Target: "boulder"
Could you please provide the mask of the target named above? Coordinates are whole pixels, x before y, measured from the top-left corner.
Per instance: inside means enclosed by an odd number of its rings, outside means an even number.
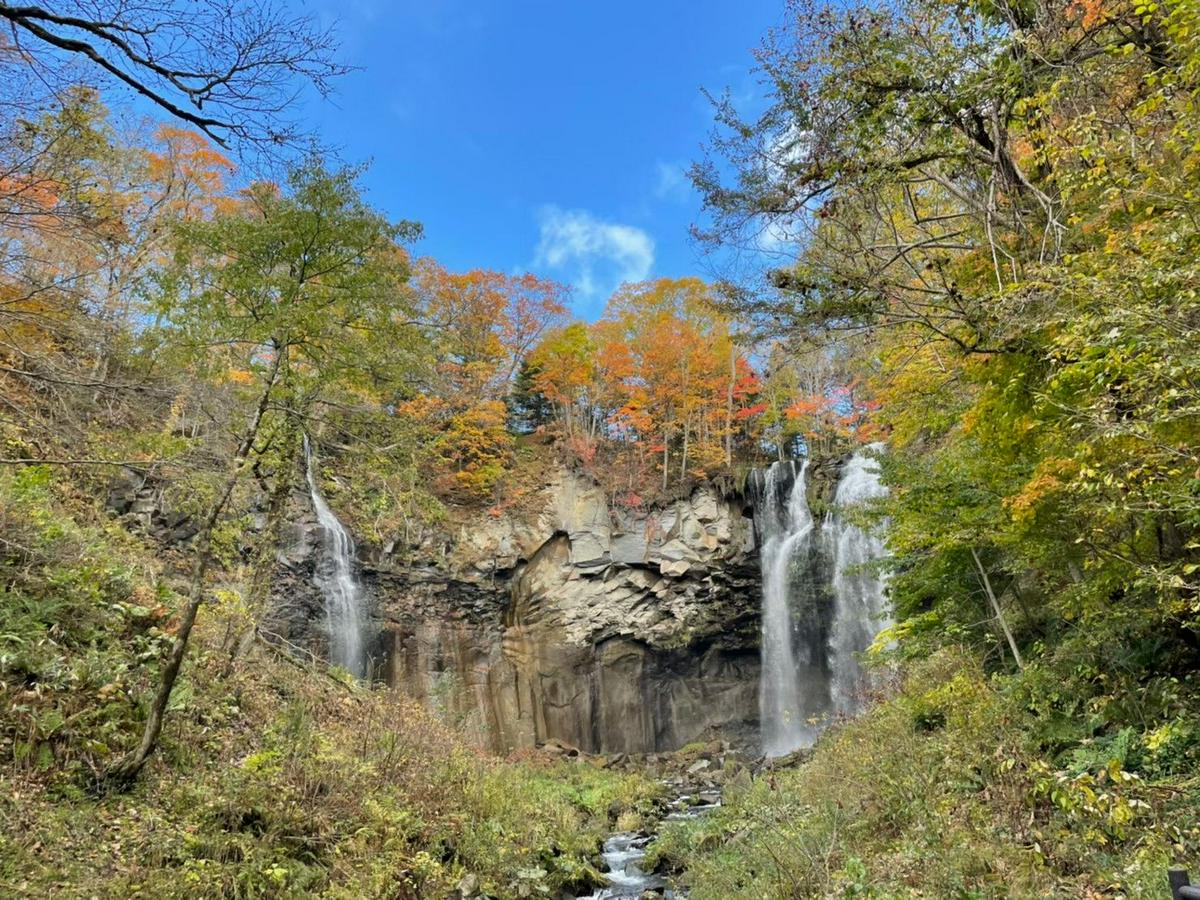
[[[461,878],[456,886],[456,890],[459,896],[465,900],[472,898],[477,896],[479,891],[479,878],[473,873],[468,873]]]
[[[675,561],[665,561],[661,563],[659,567],[660,571],[664,576],[673,577],[679,577],[684,575],[691,569],[692,564],[686,560],[679,560]]]

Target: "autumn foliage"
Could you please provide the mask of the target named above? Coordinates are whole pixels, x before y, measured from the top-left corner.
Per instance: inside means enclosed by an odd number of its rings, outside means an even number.
[[[649,471],[656,471],[657,490],[730,470],[736,461],[790,454],[802,449],[827,453],[873,434],[865,424],[870,407],[855,394],[862,388],[840,386],[833,371],[804,382],[797,363],[777,358],[776,375],[759,370],[770,354],[736,333],[735,324],[722,313],[713,287],[694,277],[623,285],[612,297],[602,318],[589,326],[579,322],[551,331],[530,355],[535,388],[552,403],[555,424],[585,463],[603,457],[623,490],[646,489]],[[800,393],[806,382],[810,393]]]
[[[388,489],[417,508],[422,490],[442,501],[493,502],[513,468],[519,435],[535,431],[620,494],[639,500],[768,459],[803,452],[835,452],[871,433],[864,420],[869,411],[844,372],[803,359],[787,347],[761,344],[721,311],[716,288],[697,278],[665,278],[618,287],[598,322],[571,320],[569,287],[538,275],[477,269],[454,273],[432,258],[411,259],[400,234],[372,249],[373,258],[396,275],[379,301],[394,309],[395,325],[420,338],[411,347],[383,347],[359,327],[345,332],[355,366],[337,368],[335,396],[309,411],[307,397],[291,397],[311,418],[308,428],[373,429],[391,461],[375,460],[407,486]],[[211,248],[179,239],[216,221],[264,224],[292,188],[288,184],[239,183],[235,165],[198,132],[164,124],[131,139],[117,132],[95,93],[81,88],[60,108],[29,124],[20,141],[30,164],[0,178],[0,224],[13,254],[0,276],[1,377],[20,424],[11,433],[15,439],[50,445],[70,438],[75,404],[89,404],[109,382],[118,383],[121,352],[133,342],[174,341],[166,297],[201,288],[186,275]],[[172,423],[194,421],[201,389],[246,393],[272,352],[267,326],[287,278],[270,289],[240,285],[213,314],[243,319],[255,338],[214,343],[204,352],[205,374],[191,371],[168,404]],[[302,377],[342,352],[300,341],[306,348],[288,367]],[[133,426],[124,456],[153,456],[162,448]],[[307,286],[317,289],[330,275],[295,273]],[[230,277],[241,263],[232,256],[216,267]],[[365,425],[362,417],[372,410],[386,425]],[[340,316],[337,302],[321,315]]]

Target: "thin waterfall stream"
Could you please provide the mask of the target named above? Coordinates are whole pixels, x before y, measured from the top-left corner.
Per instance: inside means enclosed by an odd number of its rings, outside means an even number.
[[[355,569],[355,544],[350,534],[327,504],[319,488],[315,472],[315,461],[309,440],[306,434],[303,441],[306,467],[306,476],[312,504],[322,532],[322,552],[318,558],[314,576],[314,583],[324,599],[328,633],[330,661],[344,669],[357,678],[365,677],[367,667],[364,646],[366,596]]]

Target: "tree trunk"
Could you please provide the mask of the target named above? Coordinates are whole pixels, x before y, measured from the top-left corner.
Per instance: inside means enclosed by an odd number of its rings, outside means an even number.
[[[668,485],[668,459],[669,437],[664,429],[663,444],[662,477],[662,490],[665,495]]]
[[[105,773],[104,780],[114,785],[128,785],[136,779],[156,746],[161,733],[166,709],[185,656],[190,635],[200,607],[205,598],[205,578],[212,559],[212,538],[214,530],[230,499],[236,485],[246,468],[279,373],[284,350],[278,349],[265,385],[235,456],[228,475],[196,539],[193,570],[188,600],[155,697],[138,746]]]
[[[296,456],[300,446],[300,429],[293,415],[288,415],[285,421],[278,471],[268,499],[267,517],[263,530],[259,533],[246,603],[250,620],[227,639],[225,648],[229,653],[230,664],[249,647],[267,609],[276,565],[276,552],[280,541],[284,519],[295,481]]]
[[[988,576],[975,549],[971,547],[970,551],[988,598],[1012,653],[1018,669],[1023,669],[1023,662],[1019,650],[993,590]]]
[[[732,437],[733,433],[732,424],[734,390],[736,378],[736,361],[737,357],[736,346],[731,345],[730,364],[730,376],[727,389],[726,400],[725,433],[725,463],[728,468],[732,465]]]
[[[682,451],[681,458],[681,483],[686,480],[690,433],[691,419],[687,416],[684,423],[684,430]]]

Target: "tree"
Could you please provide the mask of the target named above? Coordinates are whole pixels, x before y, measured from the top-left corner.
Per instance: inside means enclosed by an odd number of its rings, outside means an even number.
[[[592,384],[594,376],[594,350],[587,328],[583,323],[577,322],[550,332],[530,358],[538,369],[533,381],[540,394],[557,408],[567,437],[574,437],[581,414],[586,422],[592,418],[586,406],[586,389]],[[588,438],[594,438],[595,434],[589,429]]]
[[[145,300],[155,275],[169,256],[168,242],[175,223],[213,213],[232,165],[200,136],[175,128],[160,129],[153,134],[118,134],[94,91],[80,88],[65,98],[63,105],[24,125],[11,141],[0,140],[7,174],[0,178],[0,288],[7,299],[0,311],[0,380],[21,423],[14,423],[13,436],[29,442],[47,457],[86,455],[87,422],[97,416],[95,408],[103,399],[112,427],[122,423],[126,400],[148,392],[148,370],[136,358],[138,340],[153,315]]]
[[[436,362],[431,382],[425,386],[425,399],[415,406],[434,420],[443,433],[436,443],[440,460],[452,473],[441,482],[447,490],[465,489],[468,494],[482,496],[491,490],[505,471],[512,455],[505,408],[514,379],[539,339],[565,317],[568,290],[560,284],[528,274],[512,275],[486,270],[452,273],[430,258],[417,262],[413,286],[414,302],[433,326],[429,334]]]
[[[420,345],[402,287],[408,276],[407,258],[396,244],[416,235],[412,223],[391,224],[359,199],[353,170],[329,172],[312,157],[291,171],[286,192],[266,183],[251,187],[239,207],[179,227],[176,267],[164,276],[161,308],[171,340],[197,377],[222,377],[233,368],[243,374],[244,394],[252,399],[252,410],[237,436],[237,449],[226,468],[194,543],[191,583],[185,608],[138,746],[112,769],[109,777],[120,782],[135,778],[157,745],[167,706],[185,656],[192,627],[206,595],[206,575],[212,563],[212,536],[238,485],[267,446],[296,447],[296,436],[312,410],[334,383],[359,383],[400,376],[412,366]],[[277,478],[290,479],[295,459],[282,459],[277,466]],[[279,523],[268,523],[266,533],[273,535]]]
[[[603,319],[595,328],[602,379],[612,386],[601,391],[610,398],[607,413],[628,436],[642,441],[653,436],[655,451],[661,454],[661,490],[666,491],[670,479],[672,447],[676,448],[680,482],[686,478],[689,464],[698,461],[707,466],[718,465],[725,459],[724,428],[733,426],[730,389],[736,378],[736,351],[729,334],[729,323],[719,311],[715,291],[699,279],[668,279],[623,286],[610,301]]]
[[[548,331],[530,355],[537,392],[552,402],[566,442],[592,470],[602,475],[619,472],[627,496],[639,496],[651,453],[658,457],[660,491],[667,491],[673,477],[682,485],[690,474],[702,479],[733,465],[735,448],[751,456],[760,456],[761,416],[762,385],[732,333],[731,323],[721,310],[717,288],[693,277],[623,285],[612,297],[602,318],[588,327],[579,322]],[[608,473],[599,472],[600,462],[608,467]]]
[[[453,384],[445,395],[466,395],[475,400],[502,398],[524,359],[546,331],[565,318],[567,287],[529,274],[513,275],[479,269],[459,274],[450,272],[428,257],[417,262],[414,286],[419,304],[430,321],[438,324],[435,334],[441,363],[439,368]]]
[[[520,365],[508,397],[509,429],[526,435],[552,422],[555,411],[553,403],[537,386],[538,379],[542,374],[542,369],[538,364],[527,357]]]
[[[713,157],[693,169],[712,218],[699,235],[714,246],[752,243],[764,227],[796,236],[794,261],[770,273],[769,285],[734,307],[796,340],[824,338],[828,352],[848,357],[853,393],[800,389],[792,418],[865,435],[864,415],[891,435],[892,450],[881,463],[892,495],[879,511],[889,517],[893,573],[889,586],[910,651],[972,639],[996,666],[1048,667],[1073,698],[1134,694],[1149,672],[1184,677],[1194,667],[1200,515],[1194,480],[1200,468],[1200,395],[1193,375],[1200,310],[1195,289],[1196,196],[1187,177],[1195,168],[1199,70],[1195,5],[1130,5],[1063,2],[945,4],[908,0],[849,9],[793,3],[787,26],[767,41],[759,59],[776,95],[767,113],[747,123],[723,102]],[[1040,696],[1047,717],[1071,715]],[[1098,727],[1120,728],[1118,715]]]

